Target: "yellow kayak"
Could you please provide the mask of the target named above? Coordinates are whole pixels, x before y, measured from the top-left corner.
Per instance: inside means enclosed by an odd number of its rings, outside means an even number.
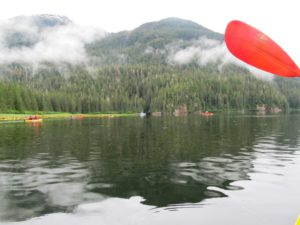
[[[299,216],[295,224],[296,225],[300,225],[300,216]]]
[[[28,123],[34,123],[41,122],[44,120],[42,119],[26,119],[25,122]]]

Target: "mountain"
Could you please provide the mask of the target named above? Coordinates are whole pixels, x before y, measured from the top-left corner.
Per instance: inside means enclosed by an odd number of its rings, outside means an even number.
[[[208,110],[255,109],[259,106],[271,111],[276,108],[285,109],[291,107],[300,108],[300,86],[278,80],[271,82],[259,79],[252,75],[247,69],[229,63],[227,50],[223,41],[223,35],[202,26],[194,22],[177,18],[169,18],[144,24],[132,30],[113,33],[100,34],[73,24],[69,19],[63,16],[47,15],[37,15],[37,16],[13,18],[8,25],[0,24],[0,99],[0,112],[49,111],[78,112],[153,112],[172,113],[178,109],[185,109],[190,112],[204,111]]]
[[[205,36],[210,39],[223,40],[223,35],[215,32],[200,25],[194,22],[188,20],[184,20],[179,18],[167,18],[159,21],[147,23],[142,25],[131,32],[131,38],[141,42],[147,42],[153,38],[160,38],[167,37],[171,39],[175,39],[188,40],[197,39],[202,36]]]
[[[59,61],[58,58],[65,58],[75,59],[86,57],[87,60],[92,59],[96,65],[127,64],[147,63],[148,64],[168,64],[173,62],[174,55],[181,50],[187,50],[194,47],[198,50],[216,47],[201,42],[208,40],[217,44],[221,44],[223,40],[223,35],[202,26],[194,22],[177,18],[168,18],[158,21],[146,23],[130,31],[124,31],[116,33],[107,33],[103,39],[103,35],[93,35],[96,31],[87,30],[74,24],[70,19],[64,16],[44,14],[43,15],[25,16],[19,16],[10,19],[8,26],[0,27],[0,30],[3,35],[3,40],[0,40],[4,49],[9,54],[6,60],[13,58],[13,61],[19,55],[25,55],[19,61],[30,58],[25,56],[28,55],[38,57],[38,53],[44,61],[51,60]],[[62,57],[50,55],[43,57],[44,54],[54,52],[70,52],[74,53]],[[187,57],[190,59],[197,58],[200,54],[194,51],[193,55]],[[184,59],[183,62],[191,61]],[[72,46],[77,47],[75,51]],[[21,50],[18,52],[13,50]]]
[[[27,16],[19,16],[11,18],[9,21],[10,27],[5,27],[4,32],[4,46],[10,49],[11,48],[33,47],[40,39],[40,34],[45,30],[50,28],[54,28],[62,26],[66,26],[72,24],[72,21],[68,18],[64,16],[56,15],[44,14],[39,15]]]
[[[160,63],[164,62],[165,63],[171,47],[175,45],[179,48],[183,49],[194,44],[194,42],[204,37],[208,39],[214,40],[219,42],[223,41],[223,35],[202,26],[194,22],[177,18],[169,18],[158,21],[144,24],[133,30],[129,31],[124,31],[107,35],[106,38],[99,40],[87,45],[87,50],[90,55],[101,59],[102,63],[107,64],[141,63],[146,62]]]
[[[44,29],[48,27],[52,27],[66,25],[71,24],[72,22],[68,17],[60,15],[44,14],[38,14],[40,15],[24,16],[19,16],[9,19],[15,23],[28,23],[41,29]]]

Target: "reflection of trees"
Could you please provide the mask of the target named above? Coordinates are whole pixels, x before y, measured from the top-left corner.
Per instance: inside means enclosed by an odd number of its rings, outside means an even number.
[[[28,154],[28,152],[23,150],[25,150],[25,149],[30,151],[29,155],[30,154],[32,153],[29,147],[27,146],[34,146],[36,142],[38,142],[40,135],[40,128],[33,127],[29,127],[28,124],[9,124],[3,125],[5,124],[0,124],[0,160],[3,159],[15,159],[22,158]]]
[[[113,121],[107,133],[98,135],[99,147],[94,154],[98,156],[90,165],[93,169],[92,176],[100,182],[112,182],[113,188],[97,188],[92,191],[108,194],[112,196],[127,197],[134,195],[140,195],[146,199],[145,203],[160,206],[177,203],[190,202],[197,202],[210,197],[223,196],[222,192],[207,192],[207,186],[215,186],[226,189],[238,188],[230,186],[230,182],[249,179],[248,174],[252,168],[253,146],[261,137],[271,135],[277,132],[284,133],[282,130],[287,122],[286,117],[274,117],[270,116],[258,117],[219,116],[207,120],[196,117],[166,118],[157,118],[135,121],[121,120]],[[95,169],[100,165],[99,170]]]
[[[207,198],[225,196],[221,192],[207,188],[211,185],[223,189],[235,189],[230,184],[234,181],[249,179],[248,174],[253,168],[253,160],[258,154],[252,153],[262,146],[260,141],[263,137],[272,136],[272,146],[279,146],[273,151],[283,151],[281,146],[287,146],[285,154],[292,154],[298,145],[300,120],[298,115],[282,116],[247,117],[225,115],[206,118],[196,116],[182,117],[97,119],[78,121],[55,121],[47,123],[37,132],[34,127],[19,125],[0,126],[0,171],[1,179],[0,200],[0,218],[4,218],[3,211],[12,208],[11,212],[23,211],[18,218],[22,219],[55,211],[63,211],[68,210],[85,199],[96,196],[91,193],[119,197],[129,197],[135,195],[144,196],[146,205],[165,206],[172,204],[189,203],[199,202]],[[13,218],[12,214],[6,213],[6,218]]]

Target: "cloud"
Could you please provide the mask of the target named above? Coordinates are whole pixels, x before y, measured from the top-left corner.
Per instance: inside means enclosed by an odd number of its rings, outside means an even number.
[[[197,62],[200,66],[204,66],[210,63],[217,63],[217,62],[222,64],[230,61],[234,61],[233,57],[228,52],[224,43],[217,40],[210,39],[203,37],[199,39],[194,41],[188,46],[183,48],[179,45],[172,45],[169,49],[169,54],[168,59],[170,63],[181,64],[188,64],[192,62]]]
[[[5,64],[14,62],[29,63],[54,62],[54,63],[65,62],[75,64],[85,62],[89,59],[85,50],[85,45],[104,36],[105,32],[96,28],[79,26],[72,23],[68,23],[56,26],[46,26],[42,28],[29,19],[25,20],[9,20],[0,22],[0,64]]]
[[[200,66],[205,66],[211,63],[217,65],[220,72],[225,64],[234,64],[248,69],[251,73],[260,78],[269,79],[273,77],[271,74],[255,68],[239,60],[232,55],[227,48],[225,43],[217,40],[209,39],[205,37],[201,37],[200,39],[192,41],[188,46],[184,46],[182,42],[173,43],[167,47],[169,53],[168,58],[168,63],[173,64],[183,65],[191,63],[196,63]]]

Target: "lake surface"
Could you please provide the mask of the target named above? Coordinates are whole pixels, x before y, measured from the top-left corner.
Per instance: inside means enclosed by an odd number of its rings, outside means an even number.
[[[35,125],[19,123],[13,124],[0,124],[0,224],[40,225],[87,224],[115,225],[122,224],[165,225],[169,224],[184,225],[214,225],[218,224],[227,225],[289,225],[294,223],[300,212],[300,114],[278,115],[228,115],[217,115],[209,118],[198,116],[179,117],[123,118],[68,120],[46,120],[43,124]]]

